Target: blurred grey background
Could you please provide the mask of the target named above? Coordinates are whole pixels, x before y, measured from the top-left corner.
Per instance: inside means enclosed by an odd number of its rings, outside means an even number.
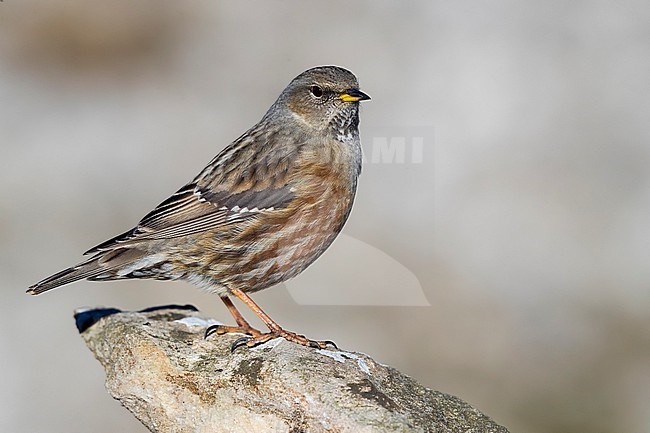
[[[332,338],[344,349],[362,351],[407,373],[428,386],[463,398],[515,432],[607,432],[647,433],[650,429],[650,224],[650,7],[643,1],[522,1],[466,2],[330,1],[319,5],[298,1],[125,1],[47,2],[6,0],[0,6],[0,338],[1,349],[0,426],[1,432],[145,432],[144,428],[103,390],[104,373],[76,334],[71,313],[76,307],[101,305],[135,309],[168,303],[192,303],[211,316],[231,320],[219,300],[184,283],[154,282],[78,283],[39,297],[24,295],[27,285],[80,260],[82,251],[133,226],[146,212],[195,175],[222,148],[257,121],[290,79],[314,65],[337,64],[353,70],[373,100],[363,104],[361,131],[367,157],[356,205],[341,241],[309,270],[305,281],[318,281],[318,299],[326,301],[327,284],[372,292],[377,254],[358,254],[346,261],[346,239],[362,242],[403,266],[419,283],[430,306],[300,305],[284,286],[258,293],[255,298],[280,324],[315,338]],[[411,162],[412,140],[407,141],[406,161],[371,162],[375,139],[417,135],[425,131],[421,162]]]

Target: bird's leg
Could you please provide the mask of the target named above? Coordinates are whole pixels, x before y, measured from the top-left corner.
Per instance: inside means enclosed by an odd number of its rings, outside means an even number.
[[[225,297],[221,297],[222,300],[235,320],[239,327],[244,328],[253,329],[251,326],[243,316],[237,309],[232,302],[228,297],[224,296]]]
[[[315,341],[307,339],[305,336],[297,334],[293,332],[284,330],[279,324],[272,319],[246,294],[242,291],[237,289],[232,289],[231,293],[239,299],[256,314],[265,325],[269,328],[270,332],[252,336],[251,338],[243,337],[234,342],[231,351],[242,345],[250,347],[254,347],[275,338],[282,337],[289,341],[306,346],[324,349],[329,345],[336,347],[334,343],[330,341]]]
[[[243,333],[256,337],[262,335],[260,331],[252,327],[237,309],[232,302],[227,296],[221,296],[221,299],[235,320],[238,326],[214,325],[209,326],[206,330],[205,335],[206,338],[213,333],[220,335],[228,333]]]

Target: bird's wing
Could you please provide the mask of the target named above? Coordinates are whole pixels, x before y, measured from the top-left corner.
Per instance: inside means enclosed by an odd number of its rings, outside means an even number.
[[[298,151],[295,146],[273,150],[262,144],[271,137],[245,135],[224,150],[193,180],[160,204],[140,221],[136,227],[87,251],[85,254],[92,254],[113,249],[117,247],[125,247],[145,241],[175,238],[240,223],[263,213],[282,209],[290,203],[294,196],[289,180],[289,174]]]

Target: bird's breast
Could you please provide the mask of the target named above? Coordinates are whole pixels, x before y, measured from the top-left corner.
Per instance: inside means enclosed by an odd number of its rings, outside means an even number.
[[[258,290],[288,279],[300,273],[321,255],[334,240],[345,224],[351,209],[354,198],[356,184],[349,182],[347,174],[338,173],[321,167],[305,178],[294,188],[295,198],[286,209],[273,212],[259,219],[259,242],[255,242],[246,266],[248,270],[240,275],[242,281],[249,277],[247,288],[251,290]]]

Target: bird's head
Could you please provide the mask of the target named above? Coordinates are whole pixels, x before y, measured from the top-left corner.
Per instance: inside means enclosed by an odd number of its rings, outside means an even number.
[[[305,71],[292,80],[282,93],[274,105],[287,110],[310,128],[321,130],[332,128],[338,133],[343,133],[351,127],[356,129],[358,124],[358,103],[371,97],[360,91],[358,81],[354,74],[347,70],[336,66],[319,66]]]

